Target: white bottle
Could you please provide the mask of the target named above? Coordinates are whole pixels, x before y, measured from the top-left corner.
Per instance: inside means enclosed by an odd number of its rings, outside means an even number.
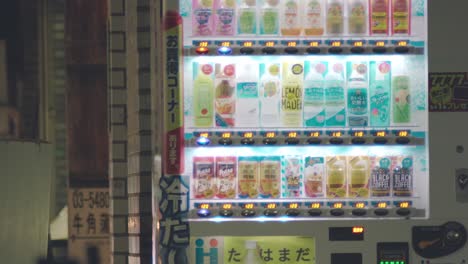
[[[368,76],[367,63],[365,62],[348,62],[347,67],[348,77],[347,100],[348,118],[348,122],[349,126],[356,126],[363,127],[368,126],[369,120],[368,111],[368,81],[367,74]]]
[[[324,83],[323,72],[321,73],[321,69],[325,70],[326,65],[323,62],[313,63],[306,62],[306,67],[308,71],[304,81],[304,94],[303,98],[304,102],[303,113],[303,122],[304,127],[323,127],[325,123],[324,93]]]
[[[280,63],[266,63],[260,65],[261,84],[260,89],[260,98],[261,107],[260,111],[261,115],[260,114],[261,125],[264,127],[276,127],[280,125],[280,111],[281,91],[280,68]]]
[[[258,126],[259,122],[259,116],[260,112],[259,105],[258,73],[258,65],[253,63],[247,63],[243,64],[237,65],[237,71],[236,75],[237,83],[237,91],[236,110],[235,127],[254,127]]]
[[[327,74],[325,78],[325,109],[326,118],[325,125],[329,127],[342,127],[346,125],[345,92],[345,85],[343,75],[344,68],[342,63],[337,62],[335,63],[331,63]]]
[[[257,243],[256,241],[247,240],[245,243],[246,252],[244,264],[259,264],[263,262],[259,259],[259,256],[257,252]]]

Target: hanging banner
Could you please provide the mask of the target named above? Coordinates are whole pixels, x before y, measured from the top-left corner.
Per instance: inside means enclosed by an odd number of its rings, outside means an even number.
[[[452,72],[438,73],[429,73],[429,112],[468,112],[468,73],[464,72]]]
[[[191,263],[196,264],[248,264],[252,263],[265,264],[316,264],[315,242],[315,238],[308,237],[286,236],[256,236],[254,237],[199,237],[191,238]]]
[[[183,72],[182,67],[182,50],[183,46],[182,37],[182,19],[177,11],[171,10],[166,12],[164,18],[163,47],[164,47],[163,54],[163,81],[164,125],[164,171],[166,175],[177,175],[183,173],[184,149],[184,134],[183,127],[184,117],[183,108],[182,76]]]

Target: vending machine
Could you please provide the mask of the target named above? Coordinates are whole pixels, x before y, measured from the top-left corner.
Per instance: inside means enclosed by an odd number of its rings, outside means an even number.
[[[429,158],[427,0],[164,0],[161,10],[160,50],[163,120],[161,176],[158,183],[155,262],[165,264],[303,263],[318,264],[350,264],[467,263],[468,257],[466,244],[468,217],[456,218],[430,213],[439,208],[467,208],[455,205],[455,199],[440,200],[439,188],[464,191],[468,176],[459,180],[434,181]]]

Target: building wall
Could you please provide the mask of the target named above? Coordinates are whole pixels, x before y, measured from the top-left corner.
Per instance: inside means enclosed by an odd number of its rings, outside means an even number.
[[[1,181],[0,188],[0,206],[1,210],[0,225],[0,256],[3,263],[34,263],[39,256],[45,256],[47,252],[48,233],[49,223],[50,187],[52,171],[52,163],[53,149],[52,145],[43,143],[12,141],[0,141],[0,177]]]

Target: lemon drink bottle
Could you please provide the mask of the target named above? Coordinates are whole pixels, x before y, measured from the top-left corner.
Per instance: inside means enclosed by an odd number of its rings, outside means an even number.
[[[303,66],[302,62],[283,62],[282,89],[282,98],[281,105],[282,125],[285,127],[301,127],[303,122],[302,121],[302,113],[303,83]]]

